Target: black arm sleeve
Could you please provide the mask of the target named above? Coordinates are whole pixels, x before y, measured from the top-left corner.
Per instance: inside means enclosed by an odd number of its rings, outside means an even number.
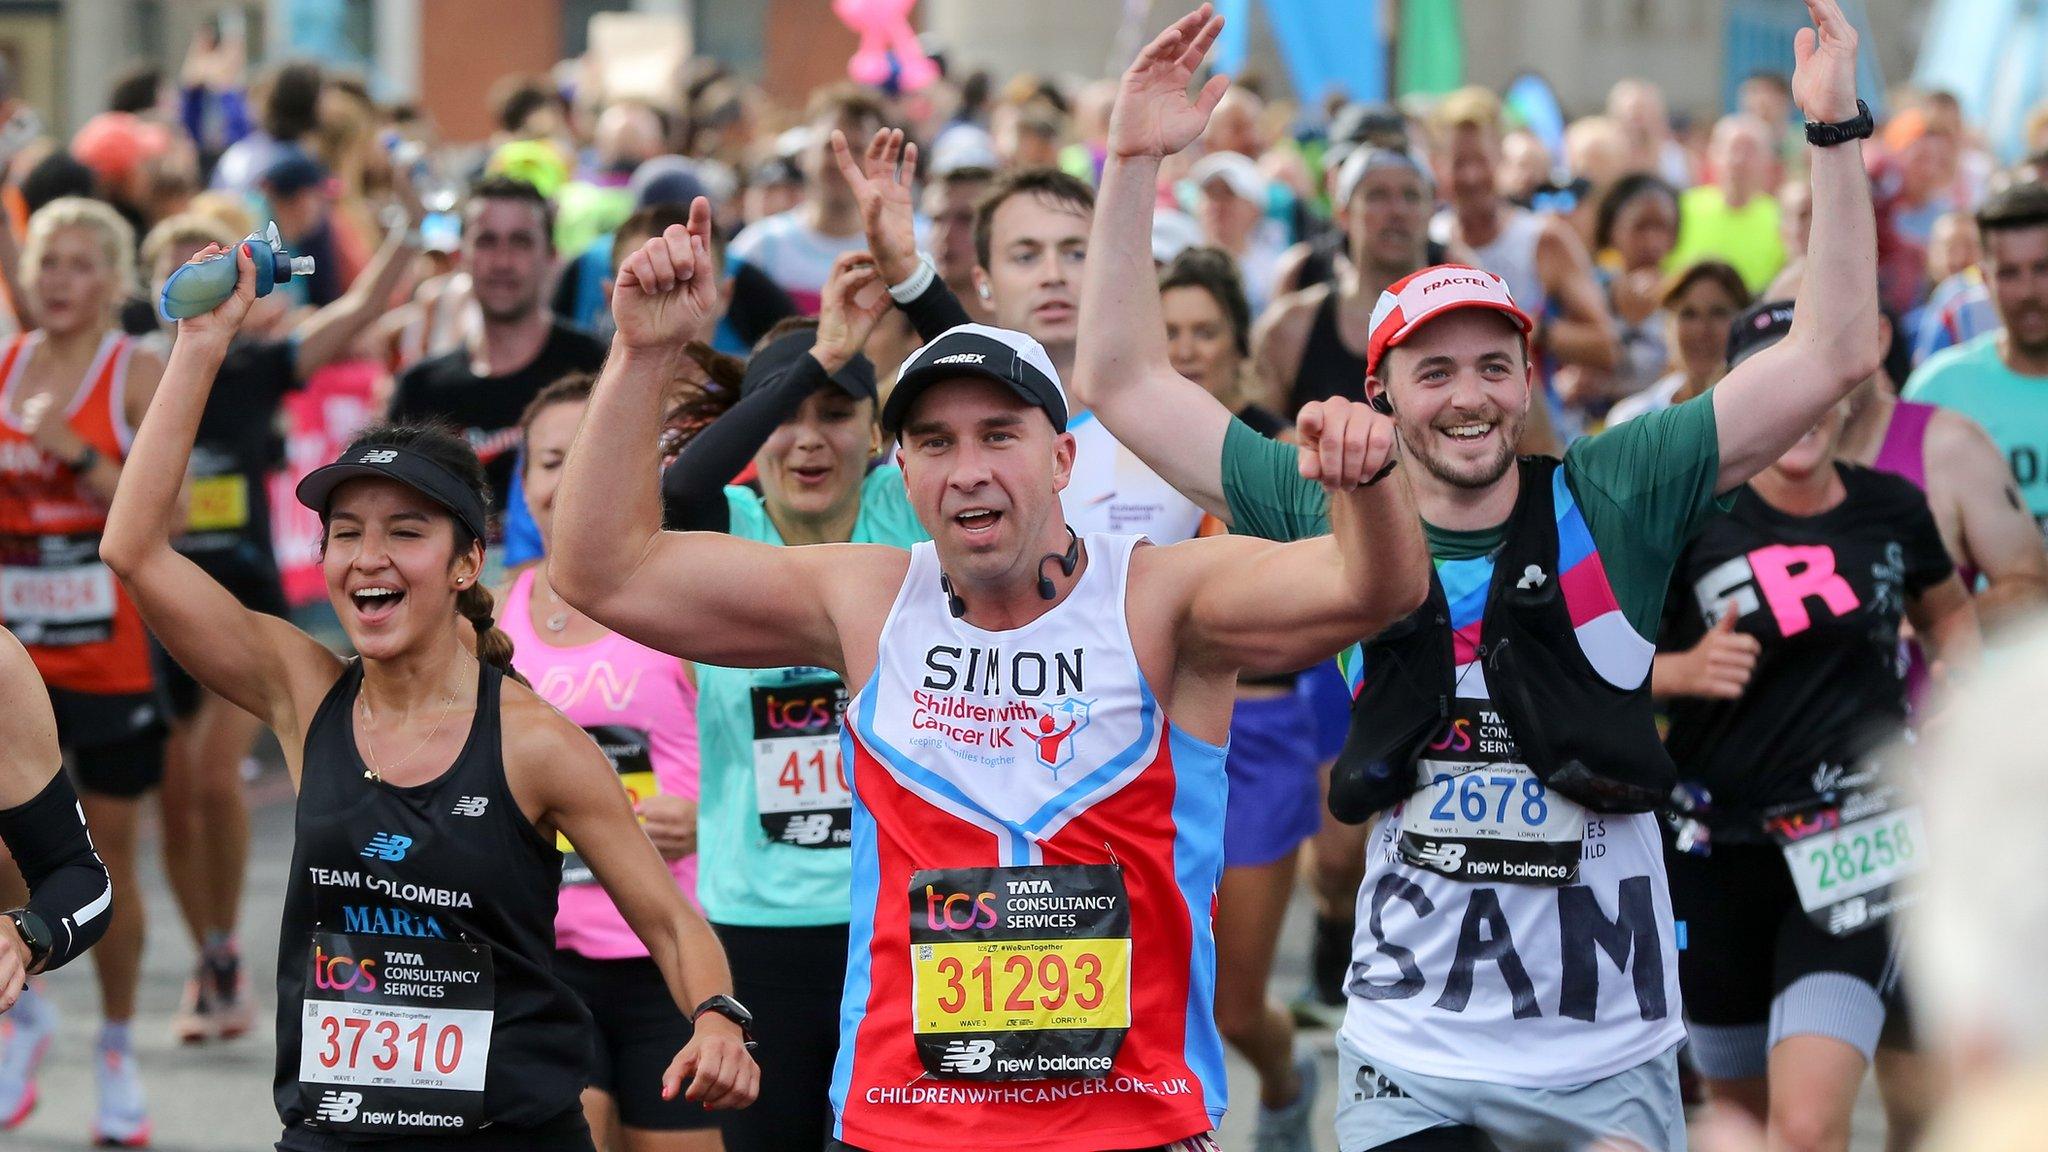
[[[31,893],[25,910],[36,915],[50,930],[55,942],[44,971],[56,969],[89,949],[105,933],[110,919],[111,891],[107,870],[92,847],[80,804],[67,773],[60,768],[40,794],[24,805],[0,811],[0,839],[17,862]]]
[[[662,487],[665,526],[674,531],[729,531],[729,506],[723,491],[727,483],[741,471],[779,425],[794,416],[806,398],[821,387],[836,386],[815,357],[804,354],[778,376],[761,385],[696,435],[664,473]]]
[[[928,342],[953,327],[972,322],[973,318],[942,279],[934,277],[931,284],[918,296],[909,302],[896,305],[908,315],[921,340]]]

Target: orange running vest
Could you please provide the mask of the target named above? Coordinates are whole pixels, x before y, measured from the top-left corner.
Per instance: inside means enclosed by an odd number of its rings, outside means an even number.
[[[97,554],[108,508],[65,463],[43,451],[22,428],[16,415],[22,374],[43,336],[39,331],[13,337],[0,354],[0,617],[26,646],[48,687],[98,695],[149,692],[152,682],[145,630],[137,609]],[[107,335],[63,416],[72,432],[112,461],[124,460],[133,437],[124,408],[127,371],[136,344],[116,330]]]

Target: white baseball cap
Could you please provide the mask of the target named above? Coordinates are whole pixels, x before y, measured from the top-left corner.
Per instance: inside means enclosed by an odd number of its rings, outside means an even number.
[[[1267,182],[1254,161],[1244,155],[1233,152],[1214,152],[1205,156],[1193,166],[1188,175],[1189,182],[1198,190],[1206,187],[1213,180],[1222,179],[1232,193],[1265,209],[1268,197]]]

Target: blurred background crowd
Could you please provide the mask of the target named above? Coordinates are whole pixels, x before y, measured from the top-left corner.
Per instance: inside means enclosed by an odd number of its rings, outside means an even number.
[[[919,245],[975,319],[1032,331],[1028,308],[1079,305],[1080,254],[1004,272],[983,197],[1025,172],[1051,168],[1087,186],[1100,176],[1116,75],[1143,41],[1192,5],[1145,0],[642,0],[322,0],[0,3],[0,338],[39,332],[82,353],[53,369],[97,374],[103,339],[137,337],[131,372],[156,373],[170,333],[154,312],[163,281],[191,254],[275,226],[285,248],[317,266],[260,302],[222,373],[195,463],[185,547],[219,554],[218,574],[254,605],[324,611],[318,519],[289,496],[297,479],[384,416],[442,418],[466,433],[493,476],[504,564],[534,559],[542,546],[520,494],[521,414],[546,385],[604,361],[611,278],[622,256],[709,199],[724,271],[716,351],[743,356],[787,317],[815,313],[835,259],[869,247],[861,211],[829,149],[835,129],[859,150],[882,127],[914,142]],[[1523,449],[1555,451],[1609,423],[1700,395],[1726,372],[1731,322],[1755,303],[1794,295],[1811,219],[1789,44],[1806,15],[1797,0],[1233,0],[1217,61],[1235,80],[1198,145],[1164,163],[1153,235],[1175,368],[1262,428],[1281,434],[1302,403],[1357,388],[1379,291],[1429,262],[1462,261],[1499,273],[1537,324],[1541,420]],[[1879,285],[1892,339],[1879,384],[1963,409],[1987,427],[2029,512],[2048,519],[2048,392],[2017,407],[1972,382],[2048,376],[2048,102],[2037,101],[2048,16],[2019,0],[1867,0],[1853,5],[1878,134],[1863,146],[1877,205]],[[891,310],[865,348],[883,392],[919,341],[904,311]],[[60,460],[82,458],[63,425],[26,412],[21,432]],[[1317,891],[1324,916],[1346,919],[1355,879],[1342,867]],[[242,716],[195,757],[241,756],[255,725]],[[708,370],[678,382],[679,421],[689,422],[691,395],[736,386]],[[134,1014],[133,959],[104,1012]],[[16,340],[0,360],[0,388],[21,372]],[[0,452],[0,510],[14,468]]]

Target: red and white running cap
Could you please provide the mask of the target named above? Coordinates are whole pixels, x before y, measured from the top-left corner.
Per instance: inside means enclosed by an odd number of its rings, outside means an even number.
[[[1505,280],[1490,272],[1461,264],[1439,264],[1417,271],[1394,283],[1380,295],[1372,314],[1367,360],[1368,375],[1374,373],[1387,350],[1403,343],[1426,323],[1451,311],[1472,308],[1490,309],[1508,317],[1525,336],[1534,329],[1532,320],[1514,302]]]

